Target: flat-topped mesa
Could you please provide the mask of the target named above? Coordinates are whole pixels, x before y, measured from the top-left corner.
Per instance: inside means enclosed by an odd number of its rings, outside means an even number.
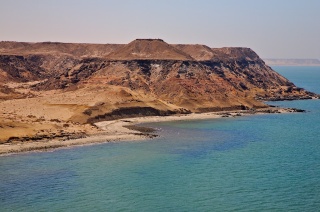
[[[145,93],[149,93],[162,100],[193,111],[197,108],[222,106],[226,107],[233,106],[243,100],[241,104],[251,107],[258,104],[253,98],[263,99],[286,98],[290,99],[315,96],[300,89],[296,89],[292,83],[274,71],[261,60],[257,54],[249,48],[235,47],[213,48],[204,45],[176,44],[169,44],[160,39],[137,39],[128,44],[76,44],[51,42],[35,43],[0,42],[0,78],[0,82],[5,83],[10,81],[17,82],[27,82],[37,80],[43,81],[32,88],[37,90],[74,89],[93,86],[100,82],[107,86],[117,86]]]
[[[160,39],[136,39],[123,47],[116,50],[108,55],[107,58],[111,60],[175,60],[186,61],[195,60],[191,56],[184,52],[167,43]]]
[[[164,42],[164,40],[162,39],[158,39],[160,38],[156,39],[151,38],[145,39],[141,38],[143,39],[135,39],[135,41],[159,41]]]
[[[73,43],[51,42],[37,42],[35,43],[29,42],[0,41],[0,55],[22,55],[26,56],[31,55],[51,56],[62,57],[67,56],[75,58],[96,57],[104,57],[119,48],[123,47],[125,44],[101,44],[79,43]]]
[[[193,44],[173,44],[174,47],[188,54],[196,60],[199,61],[240,61],[244,60],[253,61],[262,61],[259,57],[254,51],[249,48],[243,47],[231,47],[215,48],[211,48],[205,45]]]
[[[213,48],[211,49],[215,56],[216,57],[211,59],[213,59],[217,58],[221,60],[235,60],[239,61],[243,60],[252,61],[262,61],[260,58],[252,49],[244,47],[224,47],[222,48]]]

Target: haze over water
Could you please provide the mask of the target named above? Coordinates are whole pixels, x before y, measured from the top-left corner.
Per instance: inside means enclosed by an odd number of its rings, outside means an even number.
[[[52,152],[30,153],[0,157],[0,207],[1,211],[141,211],[317,211],[320,207],[320,100],[272,102],[270,104],[285,107],[294,107],[307,110],[307,113],[282,114],[269,114],[210,120],[169,122],[146,125],[159,129],[160,138],[148,141],[111,143],[57,150]],[[274,69],[299,86],[320,94],[320,67],[274,67]]]

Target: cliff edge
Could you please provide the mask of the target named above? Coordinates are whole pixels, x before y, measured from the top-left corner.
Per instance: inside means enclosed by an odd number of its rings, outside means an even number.
[[[49,42],[39,43],[0,42],[0,106],[1,110],[0,141],[9,142],[22,137],[33,139],[66,135],[78,137],[94,131],[93,123],[104,120],[111,120],[126,117],[179,114],[240,109],[245,110],[267,107],[263,100],[307,99],[319,97],[317,95],[297,87],[291,82],[273,70],[250,48],[212,48],[202,45],[169,44],[160,39],[137,39],[128,44],[78,44]]]

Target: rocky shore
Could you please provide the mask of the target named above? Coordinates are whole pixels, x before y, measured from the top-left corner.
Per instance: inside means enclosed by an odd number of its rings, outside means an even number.
[[[169,121],[190,120],[212,119],[219,118],[235,118],[241,116],[258,114],[281,113],[307,112],[306,111],[294,108],[287,108],[270,107],[262,109],[248,110],[226,111],[219,112],[199,113],[184,114],[182,115],[160,116],[154,116],[130,118],[99,122],[94,124],[99,130],[99,132],[95,131],[90,134],[83,133],[79,134],[68,133],[56,135],[32,137],[25,137],[13,138],[4,143],[0,144],[0,155],[6,155],[10,154],[34,151],[51,151],[58,148],[68,148],[74,146],[92,145],[93,144],[110,142],[131,141],[140,141],[154,138],[158,136],[156,130],[145,126],[140,126],[140,124]]]
[[[235,117],[247,114],[265,113],[302,112],[292,109],[284,111],[278,108],[270,108],[263,101],[275,101],[319,98],[319,95],[298,87],[270,67],[250,48],[240,47],[213,48],[200,44],[169,44],[160,39],[137,39],[127,44],[87,44],[48,42],[36,43],[12,42],[0,42],[0,153],[18,152],[49,149],[101,142],[124,140],[138,140],[153,137],[157,134],[150,129],[134,125],[140,123],[158,121],[207,118]]]

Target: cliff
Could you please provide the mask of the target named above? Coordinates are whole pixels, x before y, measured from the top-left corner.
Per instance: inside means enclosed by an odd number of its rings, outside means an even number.
[[[124,117],[155,115],[166,115],[183,113],[262,108],[267,106],[260,100],[303,99],[319,96],[297,87],[291,82],[270,68],[255,52],[248,48],[213,48],[203,45],[168,44],[160,39],[138,39],[126,45],[118,44],[72,44],[47,42],[37,43],[0,42],[0,105],[2,113],[0,118],[6,123],[1,129],[6,130],[10,124],[14,126],[22,126],[14,123],[46,123],[49,127],[41,130],[56,134],[76,131],[73,125],[77,123],[81,126],[101,120],[109,120]],[[28,134],[38,133],[37,129],[32,131]],[[84,134],[86,129],[80,127]]]

